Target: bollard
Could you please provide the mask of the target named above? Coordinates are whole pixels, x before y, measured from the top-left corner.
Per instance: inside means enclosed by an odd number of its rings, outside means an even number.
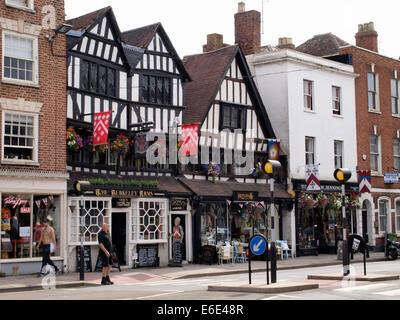
[[[271,283],[277,283],[277,253],[276,244],[277,243],[273,242],[271,244]]]

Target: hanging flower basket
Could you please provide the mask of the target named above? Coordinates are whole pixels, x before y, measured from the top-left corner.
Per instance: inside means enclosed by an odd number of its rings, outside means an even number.
[[[111,144],[110,148],[112,152],[114,152],[120,155],[125,155],[129,150],[131,142],[130,142],[129,138],[128,138],[122,134],[121,134],[116,137],[116,138]]]
[[[67,147],[71,150],[73,151],[77,151],[82,148],[83,148],[83,143],[82,138],[78,135],[74,129],[70,127],[70,128],[67,129],[66,136]]]
[[[220,170],[219,166],[216,165],[212,162],[209,163],[208,168],[207,175],[212,177],[212,181],[215,185],[216,181],[216,179],[219,175],[220,177]]]

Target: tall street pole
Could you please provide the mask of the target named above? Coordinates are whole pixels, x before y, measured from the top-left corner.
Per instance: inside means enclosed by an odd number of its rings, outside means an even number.
[[[344,276],[348,276],[350,272],[349,263],[348,247],[347,234],[347,225],[346,210],[346,206],[345,199],[346,201],[345,189],[345,185],[343,182],[342,187],[342,206],[343,226],[343,274]]]

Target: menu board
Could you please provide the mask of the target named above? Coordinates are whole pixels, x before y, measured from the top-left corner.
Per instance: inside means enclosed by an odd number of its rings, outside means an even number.
[[[139,245],[137,246],[138,258],[138,267],[158,267],[159,265],[158,249],[158,245]]]
[[[89,246],[85,246],[84,249],[84,272],[92,272],[92,266],[91,251],[91,247]],[[77,272],[80,272],[81,251],[81,247],[79,245],[77,248]]]

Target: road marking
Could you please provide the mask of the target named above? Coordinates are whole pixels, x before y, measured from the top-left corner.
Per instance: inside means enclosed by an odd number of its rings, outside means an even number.
[[[378,295],[389,296],[399,296],[400,294],[400,289],[396,289],[396,290],[387,291],[376,293],[374,293]]]
[[[262,300],[271,300],[280,298],[284,298],[297,299],[295,298],[297,297],[288,295],[280,294],[279,295],[267,298],[261,299]]]
[[[279,298],[279,296],[275,296],[271,297],[262,299],[260,300],[271,300]]]
[[[153,298],[161,296],[169,295],[173,294],[182,293],[185,291],[181,291],[173,290],[175,291],[171,291],[166,293],[159,294],[148,296],[141,297],[135,298],[138,300],[144,299]]]
[[[363,285],[359,286],[347,287],[346,288],[334,289],[334,291],[346,292],[357,291],[364,291],[371,290],[383,287],[395,286],[392,284],[387,284],[383,283],[381,284]]]

